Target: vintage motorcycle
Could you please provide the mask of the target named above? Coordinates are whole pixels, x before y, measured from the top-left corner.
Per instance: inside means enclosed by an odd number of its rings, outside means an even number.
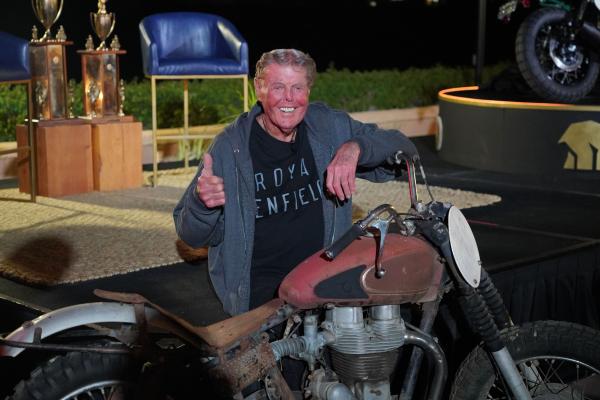
[[[433,200],[425,203],[418,199],[416,166],[427,186],[422,165],[398,152],[391,162],[405,167],[412,207],[404,214],[385,204],[374,209],[333,244],[302,262],[281,282],[279,297],[254,310],[208,326],[195,326],[137,294],[96,291],[97,295],[110,301],[74,305],[52,311],[26,323],[0,340],[0,355],[13,358],[40,348],[55,355],[32,371],[29,377],[17,384],[10,399],[188,399],[193,398],[280,399],[308,398],[318,400],[369,399],[525,399],[546,400],[589,399],[589,391],[600,379],[600,334],[591,328],[567,322],[543,321],[514,326],[488,274],[482,269],[475,238],[463,214],[453,205]],[[461,364],[444,354],[456,354],[442,337],[443,326],[460,326],[459,320],[480,338]],[[280,371],[281,360],[290,358],[303,361],[306,366],[300,390],[293,393]],[[446,314],[458,310],[462,316],[451,320]],[[457,300],[451,308],[444,305],[447,299]],[[273,338],[275,326],[282,334]],[[453,383],[446,385],[451,370]]]
[[[533,91],[545,100],[564,103],[575,103],[589,94],[595,87],[600,69],[600,0],[579,0],[574,5],[558,0],[540,0],[541,7],[527,16],[520,25],[517,35],[515,48],[517,64],[522,75]],[[529,0],[512,0],[499,7],[498,18],[507,20],[516,9],[519,1],[529,4]]]

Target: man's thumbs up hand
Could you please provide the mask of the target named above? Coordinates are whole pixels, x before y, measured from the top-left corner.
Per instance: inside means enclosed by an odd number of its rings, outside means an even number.
[[[197,182],[197,192],[200,199],[208,208],[213,208],[225,205],[225,196],[223,178],[213,175],[213,161],[212,157],[209,153],[205,153],[203,157],[203,170]]]
[[[213,172],[212,168],[213,162],[212,157],[209,153],[205,153],[203,156],[203,163],[204,163],[202,175],[207,176],[213,176]]]

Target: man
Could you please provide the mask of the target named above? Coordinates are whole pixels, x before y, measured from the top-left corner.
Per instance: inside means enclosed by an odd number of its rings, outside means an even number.
[[[234,316],[258,306],[276,296],[278,286],[287,273],[302,260],[331,243],[351,226],[351,196],[355,191],[355,176],[375,181],[386,181],[394,178],[394,172],[384,161],[399,149],[410,155],[417,154],[414,145],[398,131],[382,130],[371,124],[364,124],[352,119],[347,113],[334,110],[321,103],[309,103],[309,95],[316,76],[316,65],[309,55],[295,49],[279,49],[264,53],[257,63],[254,82],[258,103],[247,113],[242,114],[215,139],[199,168],[198,173],[174,210],[174,217],[177,233],[184,242],[193,247],[209,246],[208,265],[212,284],[226,311]]]

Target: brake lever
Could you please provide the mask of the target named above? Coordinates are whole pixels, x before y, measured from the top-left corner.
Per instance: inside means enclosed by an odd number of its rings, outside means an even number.
[[[393,220],[397,222],[401,220],[400,216],[392,206],[388,204],[383,204],[371,211],[367,217],[359,223],[365,228],[379,233],[378,235],[374,235],[377,241],[378,239],[375,265],[376,270],[374,275],[378,278],[382,278],[386,272],[382,265],[385,242],[391,221]],[[381,217],[386,211],[387,213],[387,217]]]
[[[385,241],[388,231],[390,222],[396,217],[390,213],[387,219],[378,218],[371,224],[371,228],[379,232],[379,235],[376,236],[378,247],[376,255],[375,270],[376,268],[375,274],[376,278],[381,278],[385,275],[386,271],[383,267],[382,263]]]

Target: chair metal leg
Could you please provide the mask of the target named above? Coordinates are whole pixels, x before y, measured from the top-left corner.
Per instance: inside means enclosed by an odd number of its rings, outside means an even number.
[[[152,186],[156,187],[158,183],[157,181],[158,177],[157,168],[158,161],[157,130],[157,114],[156,91],[156,78],[153,76],[151,76],[151,91],[152,113],[152,144],[153,148],[152,152],[153,156],[153,173]]]
[[[186,79],[183,80],[184,88],[184,105],[183,103],[184,109],[183,111],[184,115],[184,136],[189,137],[189,101],[188,80]],[[184,167],[187,168],[189,167],[189,141],[187,138],[183,140],[184,162]]]
[[[33,123],[33,112],[32,89],[32,82],[30,79],[27,83],[27,90],[28,134],[29,156],[29,172],[30,194],[31,201],[35,203],[37,195],[37,149]]]
[[[166,135],[160,138],[162,140],[176,140],[183,143],[184,161],[185,168],[189,168],[190,151],[192,146],[192,140],[199,140],[198,144],[202,151],[203,144],[203,140],[199,138],[197,139],[191,139],[189,121],[189,79],[212,79],[216,78],[237,79],[241,77],[243,81],[243,102],[244,112],[249,111],[249,102],[248,79],[248,75],[193,75],[183,76],[163,75],[157,76],[150,76],[151,82],[152,118],[153,165],[152,186],[158,186],[158,134],[159,130],[157,124],[157,82],[159,79],[178,80],[183,80],[183,112],[184,116],[183,127],[183,132],[182,134],[179,127],[175,129],[178,134],[172,135]]]
[[[247,75],[244,75],[243,80],[244,90],[243,88],[244,98],[244,112],[246,112],[249,110],[248,99],[248,79]]]

